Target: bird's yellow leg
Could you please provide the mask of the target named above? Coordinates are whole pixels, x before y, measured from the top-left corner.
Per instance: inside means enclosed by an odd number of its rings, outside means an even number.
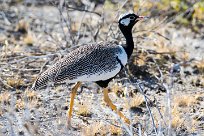
[[[81,82],[77,82],[73,88],[72,87],[70,98],[70,103],[68,113],[68,117],[67,126],[70,127],[71,125],[71,120],[72,114],[74,103],[74,99],[77,92],[77,89],[81,86]]]
[[[117,108],[112,102],[108,95],[108,88],[105,88],[103,91],[104,96],[104,100],[107,104],[112,110],[116,111],[116,112],[126,123],[130,124],[130,123],[129,119],[124,116],[118,109],[117,111]]]

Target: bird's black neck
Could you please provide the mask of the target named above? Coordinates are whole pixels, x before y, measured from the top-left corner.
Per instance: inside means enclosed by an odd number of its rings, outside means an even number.
[[[128,58],[129,59],[132,53],[134,48],[134,44],[132,34],[132,30],[131,29],[127,29],[125,30],[121,29],[122,32],[126,40],[126,44],[124,45],[122,45],[125,50],[127,54]]]

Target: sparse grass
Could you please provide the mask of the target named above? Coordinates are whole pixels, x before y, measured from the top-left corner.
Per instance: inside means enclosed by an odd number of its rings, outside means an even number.
[[[171,123],[172,127],[173,128],[177,131],[179,131],[182,127],[182,129],[186,129],[187,131],[191,133],[195,132],[195,131],[197,127],[198,121],[194,119],[191,117],[189,117],[189,113],[188,112],[192,109],[188,108],[186,110],[184,109],[179,108],[181,107],[175,106],[172,108],[172,119]]]
[[[99,122],[96,122],[92,124],[85,127],[84,128],[82,131],[82,135],[84,136],[88,136],[101,135],[106,135],[108,131],[107,130],[107,129],[103,123]]]
[[[204,76],[203,75],[199,75],[193,78],[192,79],[191,84],[194,86],[200,87],[198,86],[203,87],[204,87]]]
[[[187,61],[188,61],[190,57],[189,58],[189,53],[185,51],[184,51],[181,56],[182,61],[186,62]]]
[[[137,60],[136,58],[134,64],[140,66],[142,66],[146,64],[147,54],[145,53],[140,53]]]
[[[143,51],[134,50],[132,57],[136,57],[128,62],[127,70],[133,65],[147,67],[146,71],[149,75],[148,76],[141,74],[140,78],[133,77],[130,81],[141,83],[144,88],[144,92],[147,97],[155,97],[157,100],[157,105],[164,116],[162,120],[160,115],[154,105],[149,106],[151,110],[156,110],[153,114],[157,126],[161,122],[164,133],[168,131],[168,126],[164,125],[163,120],[172,125],[172,131],[181,136],[185,130],[186,133],[201,131],[198,125],[203,123],[202,117],[204,112],[202,110],[204,95],[195,92],[202,90],[204,86],[204,60],[197,61],[197,59],[188,65],[193,72],[186,76],[184,72],[183,78],[179,74],[173,77],[174,83],[172,87],[171,108],[165,105],[167,102],[163,100],[165,91],[158,89],[158,86],[162,83],[169,82],[170,77],[169,72],[172,64],[185,62],[191,60],[194,53],[201,48],[191,51],[191,45],[182,41],[176,43],[173,39],[186,39],[190,42],[194,40],[201,40],[200,35],[203,31],[202,24],[196,22],[202,22],[203,15],[202,6],[202,2],[193,6],[194,10],[191,15],[192,19],[185,18],[176,20],[182,24],[182,19],[185,28],[177,24],[169,22],[176,18],[169,19],[174,15],[178,15],[178,11],[184,10],[188,7],[182,7],[181,2],[186,6],[186,1],[177,0],[175,1],[168,1],[164,0],[154,1],[149,1],[144,2],[128,1],[120,10],[121,3],[108,1],[104,4],[100,4],[95,1],[90,3],[96,3],[95,8],[89,9],[90,5],[83,4],[88,10],[101,13],[101,20],[95,18],[95,14],[73,10],[62,10],[65,20],[68,18],[64,13],[69,13],[71,17],[75,16],[72,21],[65,22],[59,19],[59,14],[55,12],[57,6],[53,8],[50,4],[45,4],[46,8],[42,10],[43,4],[39,7],[38,4],[28,7],[20,4],[18,5],[12,2],[13,6],[9,6],[8,12],[3,12],[10,23],[1,23],[5,20],[0,21],[0,28],[6,29],[0,33],[4,40],[0,41],[0,80],[0,104],[3,105],[0,109],[0,117],[7,118],[7,113],[11,112],[24,122],[24,113],[28,114],[30,113],[34,120],[29,125],[28,131],[34,126],[33,124],[37,125],[36,130],[39,130],[38,134],[45,134],[56,135],[67,134],[67,128],[65,132],[59,127],[63,127],[64,123],[57,124],[56,118],[64,119],[67,108],[58,106],[66,100],[70,92],[65,91],[64,87],[60,86],[54,90],[52,87],[34,92],[26,89],[26,87],[30,88],[41,68],[51,64],[46,62],[54,59],[55,55],[53,56],[49,54],[63,55],[70,51],[65,44],[66,39],[62,31],[69,37],[76,37],[80,28],[78,43],[93,43],[93,38],[97,28],[99,31],[96,42],[102,41],[106,41],[107,33],[114,33],[108,38],[123,41],[123,37],[118,36],[117,25],[115,16],[121,13],[117,11],[127,11],[132,8],[141,15],[146,15],[152,18],[137,24],[133,34],[135,45]],[[100,116],[104,113],[98,113],[92,117],[92,112],[102,112],[96,108],[96,104],[84,103],[85,104],[75,102],[75,106],[76,114],[87,117],[92,120],[82,120],[75,116],[74,118],[73,125],[78,127],[68,133],[81,133],[88,136],[99,135],[123,135],[124,131],[120,128],[109,124],[105,120],[112,115]],[[143,114],[131,114],[133,124],[141,123],[142,135],[149,134],[152,129],[147,108],[143,105],[144,101],[144,97],[140,94],[134,94],[134,92],[128,92],[132,98],[124,100],[124,86],[129,87],[126,83],[126,77],[122,74],[116,77],[115,84],[111,86],[111,91],[115,93],[120,98],[114,99],[114,104],[124,105],[122,111],[126,112],[131,108],[138,108],[142,110]],[[195,24],[199,33],[187,32],[189,24]],[[166,16],[169,18],[153,32],[147,31],[161,23]],[[90,92],[98,87],[94,87],[87,83],[82,86],[85,91],[89,85]],[[10,122],[15,131],[19,129],[15,119]],[[99,97],[92,103],[99,103],[103,94],[96,94],[94,96]],[[86,13],[85,17],[90,16],[89,20],[85,19],[80,23],[82,13]],[[7,125],[1,124],[2,130],[10,130]],[[93,122],[99,118],[103,118],[104,122]],[[20,20],[18,24],[12,24],[12,22],[18,22],[19,17],[27,19]],[[136,124],[133,134],[138,133],[138,128]],[[165,110],[169,108],[171,112],[166,114]],[[195,115],[199,115],[199,119],[193,119]],[[123,125],[112,121],[109,123],[115,123],[119,126]],[[49,18],[48,12],[54,14]],[[31,8],[35,8],[37,12],[33,12]],[[40,16],[39,12],[47,16]],[[23,12],[29,7],[27,11],[32,13]],[[111,22],[114,26],[110,29]],[[182,84],[177,81],[182,79]],[[182,87],[182,93],[178,93]],[[83,8],[79,6],[73,5],[75,7]],[[182,52],[184,46],[186,51]],[[138,67],[132,68],[136,71]],[[26,16],[22,17],[21,12]],[[33,46],[24,46],[26,45],[35,45]],[[161,77],[159,71],[163,74]],[[82,126],[86,123],[88,126]],[[33,135],[35,132],[30,131]],[[10,17],[9,11],[12,13]],[[71,48],[75,46],[69,45]],[[27,107],[30,111],[26,111]],[[35,46],[36,42],[39,45]],[[20,66],[21,69],[16,69]],[[15,101],[11,100],[13,97]]]
[[[15,107],[16,110],[20,110],[24,109],[25,105],[25,103],[22,99],[18,99],[16,102]]]
[[[129,98],[126,102],[125,106],[127,109],[132,108],[138,107],[145,102],[144,97],[143,98],[142,94],[137,94],[132,97],[134,98]]]
[[[37,93],[34,91],[26,90],[26,92],[25,93],[29,101],[31,101],[37,99]]]
[[[173,101],[174,105],[176,105],[180,107],[187,107],[191,106],[196,103],[197,103],[197,98],[191,94],[190,95],[186,94],[182,94],[174,97],[174,103]]]
[[[202,60],[195,63],[195,67],[196,65],[198,69],[201,74],[204,74],[204,59],[202,59]]]
[[[12,87],[17,88],[25,84],[23,79],[19,78],[8,78],[7,80],[7,84]]]
[[[168,42],[166,42],[163,38],[159,38],[158,40],[154,42],[154,47],[156,52],[157,52],[159,53],[151,57],[155,57],[153,58],[157,59],[158,64],[161,65],[168,63],[168,62],[171,58],[172,57],[176,57],[178,55],[177,52],[179,49],[177,47],[169,46]]]
[[[110,134],[116,136],[122,135],[122,129],[118,127],[111,125],[110,124],[109,130]]]
[[[9,104],[10,102],[11,94],[7,91],[6,91],[0,94],[0,103]]]
[[[23,39],[23,40],[26,45],[33,45],[35,41],[35,39],[33,35],[29,34]]]
[[[193,133],[196,129],[197,130],[198,121],[191,116],[193,109],[198,104],[198,100],[202,97],[202,93],[197,93],[193,95],[191,94],[180,94],[176,93],[178,94],[173,94],[173,97],[170,110],[170,115],[169,114],[167,110],[169,110],[169,106],[168,108],[164,103],[166,102],[161,103],[162,105],[162,107],[160,111],[163,116],[164,114],[164,120],[166,123],[164,124],[163,120],[161,120],[161,117],[158,112],[159,111],[153,110],[153,114],[155,119],[156,125],[161,124],[164,129],[168,130],[168,126],[165,125],[166,124],[168,125],[169,123],[171,124],[172,132],[175,133],[179,133],[179,131],[183,131]],[[168,117],[170,116],[170,118]],[[185,132],[181,132],[183,133]]]
[[[117,136],[122,135],[122,131],[123,132],[121,128],[111,125],[108,125],[101,122],[94,122],[94,123],[83,128],[82,133],[83,136],[88,136],[103,135],[112,135],[116,136],[115,135]]]
[[[204,101],[204,93],[203,92],[199,92],[199,93],[195,95],[197,101],[202,101],[200,102]],[[204,108],[203,111],[204,113]]]
[[[76,104],[77,109],[78,107],[77,114],[85,117],[91,117],[92,114],[90,110],[90,104],[88,103],[82,104],[84,103],[80,103]]]
[[[16,26],[16,27],[15,31],[19,32],[25,35],[26,33],[27,35],[29,26],[28,22],[26,22],[26,21],[22,19],[23,20],[20,20]]]
[[[167,45],[166,44],[164,41],[165,40],[159,40],[161,41],[157,41],[155,44],[157,53],[158,52],[161,53],[166,53],[173,54],[178,50],[176,49],[178,48]],[[162,57],[164,55],[161,54],[156,55],[158,56],[158,58]]]
[[[125,88],[123,88],[121,83],[115,83],[112,87],[111,89],[113,93],[114,92],[118,97],[120,97],[124,96],[124,93],[123,89]]]
[[[177,106],[173,106],[171,116],[172,114],[172,118],[171,123],[172,128],[177,129],[182,126],[182,125],[184,122],[184,118],[182,118],[181,113],[178,109],[178,107]]]

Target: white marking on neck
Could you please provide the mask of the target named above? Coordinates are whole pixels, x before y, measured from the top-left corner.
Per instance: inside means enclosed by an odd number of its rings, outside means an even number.
[[[126,51],[124,49],[121,45],[118,45],[122,51],[121,53],[117,54],[118,58],[121,62],[124,67],[126,65],[128,60]]]
[[[127,18],[123,19],[119,22],[125,26],[128,26],[130,22],[130,18]]]

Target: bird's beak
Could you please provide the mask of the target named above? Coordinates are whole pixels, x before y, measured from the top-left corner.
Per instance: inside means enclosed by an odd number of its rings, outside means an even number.
[[[142,20],[146,18],[145,16],[139,16],[138,20]]]
[[[144,16],[140,16],[136,19],[136,21],[145,20],[143,19],[148,19],[150,17]]]
[[[146,17],[144,16],[139,16],[139,19],[144,19]]]

